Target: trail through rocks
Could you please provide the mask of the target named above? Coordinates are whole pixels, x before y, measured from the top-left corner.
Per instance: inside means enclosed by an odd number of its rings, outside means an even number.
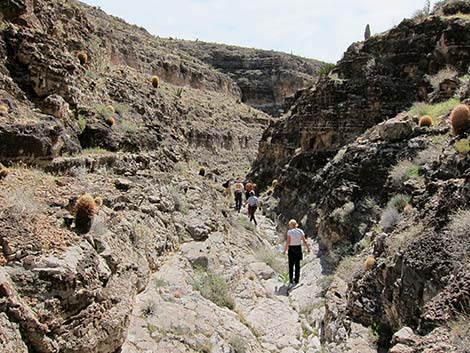
[[[180,251],[170,254],[158,271],[153,274],[145,290],[137,297],[127,339],[122,349],[122,353],[185,352],[237,353],[246,352],[296,352],[313,353],[321,351],[319,335],[324,308],[318,281],[322,276],[320,260],[317,256],[318,246],[314,243],[310,254],[305,253],[301,271],[301,284],[287,293],[287,257],[282,257],[283,237],[276,230],[276,225],[265,216],[258,216],[259,226],[255,229],[250,225],[246,216],[232,211],[225,231],[212,233],[205,241],[182,243]],[[212,300],[205,298],[197,288],[201,277],[208,275],[216,277]],[[229,288],[228,296],[233,298],[231,309],[214,303],[224,298],[221,281],[227,283]]]

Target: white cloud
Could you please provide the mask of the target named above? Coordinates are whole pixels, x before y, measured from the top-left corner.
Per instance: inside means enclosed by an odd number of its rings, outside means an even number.
[[[366,0],[200,0],[160,0],[156,1],[142,0],[84,0],[89,4],[101,7],[105,11],[145,28],[151,33],[159,36],[201,40],[283,51],[327,61],[337,61],[352,42],[363,39],[364,28],[368,22],[371,26],[372,33],[382,32],[392,27],[424,5],[424,0],[400,0],[388,1]]]

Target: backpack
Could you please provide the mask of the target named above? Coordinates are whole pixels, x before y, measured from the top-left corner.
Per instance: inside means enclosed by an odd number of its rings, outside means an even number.
[[[221,185],[224,186],[222,187],[227,188],[229,185],[229,181],[227,181]]]

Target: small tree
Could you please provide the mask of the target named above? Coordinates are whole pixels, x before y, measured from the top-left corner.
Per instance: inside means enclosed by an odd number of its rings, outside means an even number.
[[[370,26],[371,25],[367,24],[365,30],[364,35],[364,39],[367,40],[369,39],[371,35]]]

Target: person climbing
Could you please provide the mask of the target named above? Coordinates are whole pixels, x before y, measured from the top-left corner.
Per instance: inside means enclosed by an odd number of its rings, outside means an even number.
[[[239,176],[236,180],[236,182],[233,186],[234,193],[235,197],[235,209],[240,213],[242,205],[242,196],[244,188],[244,186],[242,182],[240,177]]]
[[[283,254],[288,253],[289,271],[289,287],[299,283],[300,275],[300,261],[302,260],[303,256],[301,244],[303,242],[308,252],[310,252],[310,247],[306,240],[305,235],[302,229],[298,228],[298,224],[295,219],[291,219],[288,224],[289,225],[289,229],[287,233],[287,238],[285,248]],[[295,270],[295,277],[294,274],[294,268]]]
[[[249,199],[251,195],[251,190],[252,192],[254,187],[253,184],[251,182],[247,182],[245,186],[245,199],[247,200]]]
[[[258,206],[259,201],[255,194],[255,191],[253,190],[251,191],[250,192],[250,196],[247,200],[245,204],[246,205],[248,205],[248,214],[250,222],[253,221],[256,226],[257,224],[257,222],[255,218],[255,213]]]

